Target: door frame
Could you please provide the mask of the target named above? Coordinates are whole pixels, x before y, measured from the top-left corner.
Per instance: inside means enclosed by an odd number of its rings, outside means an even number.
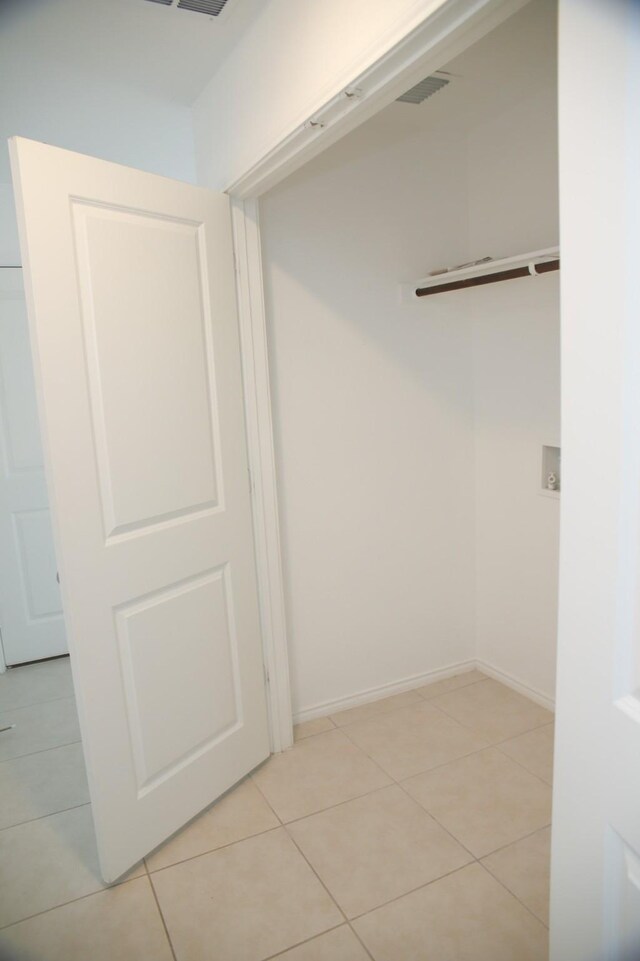
[[[446,0],[434,10],[434,0],[419,0],[393,29],[378,38],[377,48],[339,75],[327,77],[325,100],[310,105],[293,131],[288,131],[225,189],[231,199],[248,452],[250,470],[257,573],[272,753],[281,752],[293,744],[293,721],[288,648],[286,606],[281,553],[276,466],[269,372],[267,326],[259,221],[259,196],[381,110],[416,83],[455,57],[524,6],[531,0]]]

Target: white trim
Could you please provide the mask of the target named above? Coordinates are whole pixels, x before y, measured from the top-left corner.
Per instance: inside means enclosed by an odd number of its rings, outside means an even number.
[[[555,712],[555,700],[528,684],[480,659],[476,659],[476,666],[477,670],[498,681],[550,711]]]
[[[444,668],[410,676],[398,681],[365,690],[352,695],[323,702],[297,712],[293,717],[294,725],[329,715],[424,686],[434,682],[476,669],[553,712],[555,707],[554,700],[527,684],[481,660],[472,658],[448,666]]]
[[[485,35],[526,4],[530,0],[448,0],[434,12],[432,0],[420,0],[350,66],[328,81],[320,96],[305,108],[291,128],[281,131],[270,145],[266,144],[258,160],[225,189],[236,198],[257,197],[390,103],[425,76],[436,70]],[[308,128],[309,121],[320,122],[322,127]]]
[[[243,374],[243,382],[249,466],[251,475],[251,487],[257,574],[269,713],[271,746],[272,753],[282,751],[293,744],[292,715],[280,542],[266,330],[266,325],[257,201],[244,201],[232,198],[232,219],[236,265],[236,279]]]
[[[301,710],[294,715],[294,723],[299,723],[332,714],[417,688],[427,684],[473,670],[477,666],[474,658],[452,664],[444,668],[413,675],[400,680],[362,691],[356,694],[320,703],[310,708]]]

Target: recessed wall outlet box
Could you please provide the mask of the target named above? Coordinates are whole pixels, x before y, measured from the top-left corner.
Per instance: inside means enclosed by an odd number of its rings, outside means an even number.
[[[540,483],[541,491],[548,493],[554,493],[559,496],[561,488],[561,447],[543,445],[542,450],[541,478]]]

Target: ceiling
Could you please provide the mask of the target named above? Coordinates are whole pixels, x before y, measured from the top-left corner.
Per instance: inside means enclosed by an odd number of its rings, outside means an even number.
[[[86,72],[145,90],[148,94],[188,105],[195,100],[239,37],[265,6],[265,0],[230,0],[219,16],[214,17],[142,0],[0,0],[0,59],[8,70],[11,62],[30,63],[42,70],[43,66]]]

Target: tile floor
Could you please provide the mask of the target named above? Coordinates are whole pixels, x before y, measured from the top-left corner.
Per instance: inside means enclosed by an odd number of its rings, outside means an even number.
[[[547,956],[549,834],[553,731],[551,713],[476,671],[297,726],[294,748],[270,760],[151,855],[116,886],[106,889],[99,879],[88,795],[67,659],[16,669],[0,677],[0,721],[18,725],[0,736],[0,960],[7,961],[264,961],[541,961]]]

